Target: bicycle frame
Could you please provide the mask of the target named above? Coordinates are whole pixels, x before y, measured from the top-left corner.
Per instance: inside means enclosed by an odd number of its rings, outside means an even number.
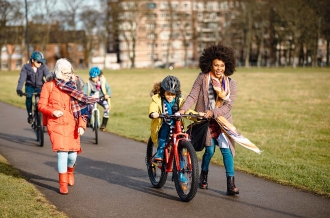
[[[189,135],[188,134],[183,132],[182,129],[183,128],[181,119],[180,118],[176,118],[174,130],[174,132],[171,138],[167,144],[166,144],[164,152],[165,152],[165,162],[167,163],[166,168],[166,172],[172,172],[173,158],[176,157],[175,159],[176,163],[177,170],[180,171],[180,160],[178,152],[178,146],[179,142],[183,140],[190,141]],[[188,158],[188,164],[191,165],[191,160],[189,155]]]
[[[94,112],[96,112],[97,118],[97,126],[94,128],[99,128],[100,126],[100,112],[97,105],[99,103],[95,102],[93,108],[93,109],[91,113],[91,120],[90,122],[93,126],[94,122],[94,118],[95,119],[93,115],[94,115]]]

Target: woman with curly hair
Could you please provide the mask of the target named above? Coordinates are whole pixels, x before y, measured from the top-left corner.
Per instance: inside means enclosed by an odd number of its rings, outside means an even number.
[[[215,119],[220,116],[224,117],[232,124],[232,119],[231,110],[235,100],[236,94],[236,81],[228,77],[234,73],[236,65],[234,54],[234,49],[231,48],[219,43],[208,47],[204,50],[199,59],[199,67],[202,71],[197,77],[188,96],[187,97],[179,112],[183,114],[196,103],[195,110],[201,115],[209,119],[209,127],[207,133],[205,145],[205,151],[202,159],[200,181],[199,186],[203,189],[208,189],[208,184],[207,180],[210,161],[215,151],[216,144],[220,147],[226,172],[227,182],[227,195],[232,195],[239,194],[239,190],[236,188],[234,178],[234,162],[233,158],[235,153],[234,141],[226,136]]]

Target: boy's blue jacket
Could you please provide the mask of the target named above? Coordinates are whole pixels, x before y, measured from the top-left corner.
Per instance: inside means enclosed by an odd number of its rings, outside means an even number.
[[[40,88],[43,86],[44,82],[43,76],[44,77],[51,73],[50,72],[48,68],[45,64],[43,64],[38,68],[36,73],[34,72],[32,68],[31,63],[26,63],[22,68],[21,73],[20,71],[20,76],[16,90],[22,90],[22,88],[24,84],[30,86],[34,88]]]

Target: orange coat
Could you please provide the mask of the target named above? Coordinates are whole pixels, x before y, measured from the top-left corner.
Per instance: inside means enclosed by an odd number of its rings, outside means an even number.
[[[81,151],[80,142],[80,137],[78,133],[78,127],[86,128],[86,123],[81,117],[76,121],[73,114],[71,107],[70,95],[69,95],[58,88],[55,84],[55,82],[51,81],[44,84],[41,91],[40,98],[38,103],[38,107],[39,111],[43,113],[44,116],[47,115],[47,128],[50,138],[52,145],[52,151]],[[60,110],[64,113],[61,117],[57,118],[52,115],[54,110]]]

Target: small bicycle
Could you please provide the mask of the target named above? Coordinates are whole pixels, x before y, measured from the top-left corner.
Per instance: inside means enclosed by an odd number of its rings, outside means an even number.
[[[38,102],[40,97],[40,93],[23,93],[24,96],[31,95],[35,96],[35,100],[33,104],[33,122],[31,126],[34,131],[36,135],[36,139],[39,143],[39,145],[41,148],[44,144],[44,132],[42,124],[42,114],[38,109]]]
[[[149,178],[154,188],[161,188],[166,182],[168,172],[172,172],[172,181],[174,181],[176,190],[181,200],[185,202],[191,201],[197,193],[198,183],[198,161],[196,153],[190,141],[189,135],[185,132],[182,121],[182,117],[201,117],[198,115],[174,115],[160,114],[159,118],[170,118],[175,120],[175,125],[171,129],[170,135],[164,150],[163,162],[154,162],[153,158],[155,155],[154,149],[155,147],[150,137],[149,139],[146,152],[146,162]],[[187,178],[187,182],[181,182],[180,177],[180,172]]]
[[[92,112],[91,113],[90,122],[90,126],[94,132],[95,134],[95,144],[98,144],[98,130],[100,127],[100,112],[98,108],[98,104],[96,101],[93,106]]]

